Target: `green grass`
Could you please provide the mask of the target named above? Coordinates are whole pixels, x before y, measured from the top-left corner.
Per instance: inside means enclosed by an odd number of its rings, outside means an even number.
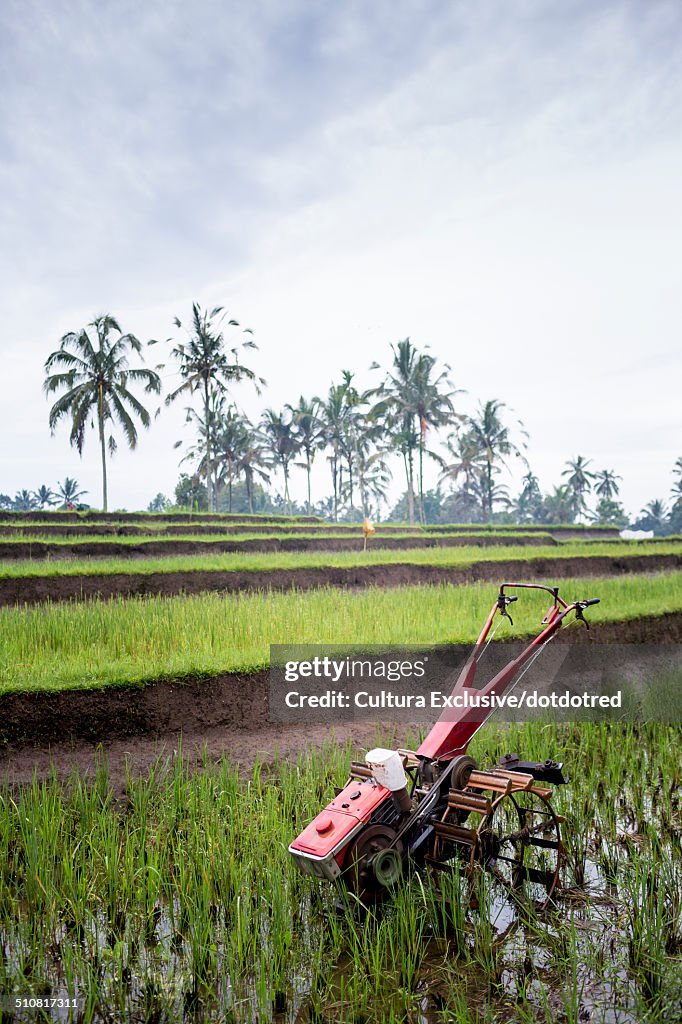
[[[225,596],[211,593],[188,597],[121,599],[0,609],[0,693],[145,683],[156,679],[252,670],[268,665],[270,643],[319,643],[436,644],[472,642],[495,597],[496,587],[488,583],[455,587],[445,585],[388,589],[372,588],[352,594],[332,588],[282,593],[254,593]],[[592,610],[592,621],[615,621],[682,610],[682,572],[653,576],[561,581],[560,592],[568,598],[600,597],[603,603]],[[536,629],[546,607],[544,595],[523,594],[514,614],[516,636]]]
[[[0,511],[0,522],[7,523],[18,522],[22,520],[30,522],[42,519],[46,522],[81,523],[121,523],[137,521],[155,523],[167,521],[208,521],[216,519],[226,522],[237,522],[243,520],[257,522],[272,520],[278,522],[296,524],[313,518],[312,526],[326,521],[317,517],[281,515],[275,512],[245,513],[188,512],[190,511],[152,513],[144,511],[117,511],[105,513],[97,510],[79,512],[62,509],[58,510],[41,509],[27,512]]]
[[[110,525],[114,527],[129,524],[147,526],[161,530],[174,523],[190,522],[194,524],[207,526],[249,523],[282,527],[304,526],[311,529],[321,528],[358,529],[359,523],[336,523],[319,518],[312,523],[307,516],[285,516],[274,513],[164,513],[126,512],[105,514],[101,513],[47,512],[43,510],[27,514],[6,512],[0,514],[0,523],[20,528],[27,523],[66,526]],[[419,524],[410,524],[406,521],[377,522],[378,527],[388,526],[413,530],[470,532],[491,531],[503,533],[548,531],[612,532],[614,527],[591,524],[555,524],[469,523],[429,524],[423,527]]]
[[[80,1008],[62,1019],[76,1022],[220,1020],[240,1024],[278,1020],[315,1021],[319,1024],[404,1024],[409,1021],[449,1024],[578,1024],[585,1019],[663,1024],[676,1019],[681,994],[682,902],[679,807],[680,771],[678,726],[585,725],[492,727],[474,741],[471,751],[485,767],[510,748],[536,760],[551,756],[567,761],[572,783],[555,791],[568,857],[563,883],[570,893],[550,914],[507,911],[516,928],[505,937],[484,912],[470,907],[470,890],[456,870],[442,876],[438,888],[426,870],[399,884],[385,907],[360,919],[348,899],[335,914],[336,887],[297,873],[286,846],[331,797],[347,775],[350,752],[330,744],[323,752],[255,768],[251,777],[241,777],[227,761],[205,761],[195,773],[179,758],[154,765],[146,778],[127,777],[123,799],[115,800],[105,764],[88,780],[74,774],[65,786],[53,778],[0,794],[0,989],[4,997],[54,994],[78,999]],[[483,875],[476,882],[484,909],[492,882]]]
[[[305,534],[316,536],[336,535],[343,536],[362,535],[362,525],[330,523],[320,524],[302,523],[281,523],[265,522],[257,528],[252,522],[236,523],[215,522],[199,523],[161,523],[155,524],[83,523],[51,524],[46,522],[5,524],[0,522],[0,527],[8,527],[3,535],[5,539],[34,538],[85,537],[91,540],[130,536],[136,538],[170,538],[178,536],[260,536],[264,534],[282,536],[297,536]],[[429,535],[432,531],[406,525],[380,524],[376,530],[392,535]],[[494,531],[483,527],[473,531],[465,531],[457,529],[457,533],[509,535],[509,531]],[[444,528],[435,531],[439,533],[453,532]],[[534,531],[521,530],[515,531],[526,535]],[[122,534],[119,530],[131,531]]]
[[[565,523],[559,524],[537,523],[514,524],[495,523],[491,524],[479,523],[469,523],[467,524],[427,524],[423,529],[428,530],[450,529],[465,530],[491,529],[501,532],[513,532],[518,530],[531,532],[538,531],[542,532],[547,531],[588,533],[611,533],[619,527],[590,523]]]
[[[315,527],[293,536],[275,528],[253,533],[206,532],[199,534],[146,534],[142,536],[117,535],[88,537],[81,535],[72,537],[54,536],[46,533],[23,535],[17,529],[17,536],[0,537],[0,544],[37,543],[47,543],[57,546],[99,545],[103,548],[111,544],[137,546],[156,541],[168,544],[179,542],[206,543],[231,542],[237,544],[255,540],[296,541],[327,539],[355,539],[361,546],[363,539],[361,527],[357,526],[352,530],[315,531]],[[432,532],[420,534],[425,540],[450,539],[471,539],[472,533]],[[537,544],[538,538],[552,540],[551,535],[516,531],[514,538],[521,541],[532,539]],[[385,534],[383,538],[398,537],[414,538],[414,531],[406,530],[404,534],[395,531]],[[481,531],[477,536],[482,538],[491,537],[498,538],[504,535],[494,531]],[[379,530],[374,541],[379,541],[381,534]]]
[[[358,522],[349,523],[322,521],[317,523],[303,522],[295,519],[276,521],[266,518],[259,522],[255,516],[244,520],[212,519],[173,522],[153,519],[140,521],[134,518],[130,520],[98,521],[71,520],[62,523],[43,519],[7,521],[0,520],[0,526],[5,527],[16,533],[25,533],[29,536],[40,528],[44,528],[48,535],[53,527],[58,527],[60,531],[89,531],[92,527],[105,529],[115,536],[118,529],[133,528],[140,531],[140,535],[166,535],[169,528],[188,527],[200,527],[204,533],[223,533],[236,528],[245,529],[252,526],[259,535],[262,531],[287,534],[293,531],[306,531],[316,534],[337,533],[343,535],[361,533],[362,523]],[[436,524],[428,525],[387,522],[374,523],[377,531],[413,533],[428,535],[432,533],[483,534],[493,534],[500,535],[550,533],[552,528],[545,526],[525,525],[503,526],[480,524]]]
[[[501,545],[490,548],[472,543],[459,547],[432,548],[376,549],[336,552],[236,552],[201,555],[166,556],[131,560],[127,558],[79,558],[52,560],[21,560],[0,562],[0,578],[37,576],[109,575],[119,573],[145,574],[171,572],[214,571],[264,571],[281,569],[338,568],[372,565],[409,564],[462,568],[477,562],[495,562],[503,560],[553,559],[602,556],[618,558],[639,555],[682,554],[682,539],[652,544],[647,541],[595,541],[588,544],[584,541],[562,541],[559,545],[522,547]]]

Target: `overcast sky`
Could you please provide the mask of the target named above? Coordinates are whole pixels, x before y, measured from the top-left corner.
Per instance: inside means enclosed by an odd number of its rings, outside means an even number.
[[[270,383],[261,402],[243,385],[234,398],[249,413],[324,391],[344,367],[355,371],[360,387],[376,382],[369,363],[389,361],[391,344],[407,336],[450,364],[464,413],[490,397],[506,402],[530,433],[528,456],[545,489],[558,482],[566,459],[580,454],[623,475],[622,497],[629,512],[670,491],[672,464],[680,454],[680,345],[682,277],[682,6],[678,0],[609,3],[519,0],[469,3],[391,0],[333,3],[146,0],[1,0],[0,12],[2,123],[0,185],[1,276],[0,493],[76,476],[96,505],[101,495],[95,434],[88,438],[83,460],[69,447],[67,425],[49,437],[42,365],[63,334],[108,311],[141,338],[176,336],[172,316],[188,317],[192,300],[225,307],[256,334],[255,367]],[[110,469],[110,506],[144,507],[158,490],[172,495],[178,472],[174,442],[184,434],[182,405],[158,419],[132,456],[121,449]],[[403,487],[395,462],[396,493]]]

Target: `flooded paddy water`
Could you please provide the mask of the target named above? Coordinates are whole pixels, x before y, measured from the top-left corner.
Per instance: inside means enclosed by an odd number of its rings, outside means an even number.
[[[425,869],[397,886],[387,904],[367,912],[330,885],[298,874],[287,853],[288,842],[345,779],[351,750],[332,747],[240,774],[225,760],[209,760],[192,770],[180,756],[156,764],[145,778],[128,778],[122,799],[114,796],[104,762],[90,778],[50,779],[0,790],[0,1001],[2,1020],[286,1022],[296,1024],[474,1021],[630,1024],[682,1020],[682,761],[679,726],[586,724],[490,727],[472,752],[483,765],[511,749],[532,757],[563,758],[571,783],[555,791],[567,854],[560,893],[545,911],[524,900],[508,901],[484,872],[472,882],[455,867],[434,877]],[[12,1005],[17,995],[56,1002],[50,1008]]]

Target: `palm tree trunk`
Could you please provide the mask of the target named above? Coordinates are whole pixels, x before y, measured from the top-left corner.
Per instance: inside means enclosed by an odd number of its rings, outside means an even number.
[[[422,525],[425,525],[423,490],[423,440],[420,440],[419,451],[419,501],[420,521]]]
[[[253,514],[253,505],[252,482],[252,475],[249,467],[245,467],[245,482],[247,498],[249,513]]]
[[[407,478],[408,488],[407,492],[408,506],[408,516],[410,525],[415,525],[415,512],[414,489],[414,470],[412,449],[410,448],[407,454]]]
[[[213,512],[213,483],[212,476],[211,455],[210,432],[211,428],[209,420],[209,393],[208,380],[204,380],[204,421],[206,429],[206,468],[207,490],[207,503],[209,512]]]
[[[491,459],[487,459],[487,492],[486,497],[488,521],[492,523],[492,490],[493,486],[492,481],[492,463]]]
[[[333,486],[333,518],[335,522],[338,520],[338,499],[337,497],[338,493],[337,470],[337,458],[335,453],[331,459],[331,463]]]
[[[99,390],[98,415],[98,423],[101,453],[103,490],[103,511],[107,513],[108,509],[107,477],[106,460],[106,450],[104,434],[103,395],[103,388],[100,383]]]
[[[286,514],[290,514],[290,503],[288,483],[288,466],[286,462],[283,462],[284,482],[285,513]]]
[[[403,449],[402,453],[405,473],[406,477],[406,495],[407,499],[408,521],[413,521],[413,508],[411,512],[410,479],[407,450]]]
[[[307,486],[307,514],[310,515],[312,506],[311,505],[311,467],[310,452],[308,449],[306,452]]]

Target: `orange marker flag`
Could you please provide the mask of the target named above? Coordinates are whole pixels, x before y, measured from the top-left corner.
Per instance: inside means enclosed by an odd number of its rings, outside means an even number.
[[[368,517],[365,517],[362,528],[364,537],[364,550],[366,550],[368,538],[375,533],[375,528],[371,522],[369,521]]]

